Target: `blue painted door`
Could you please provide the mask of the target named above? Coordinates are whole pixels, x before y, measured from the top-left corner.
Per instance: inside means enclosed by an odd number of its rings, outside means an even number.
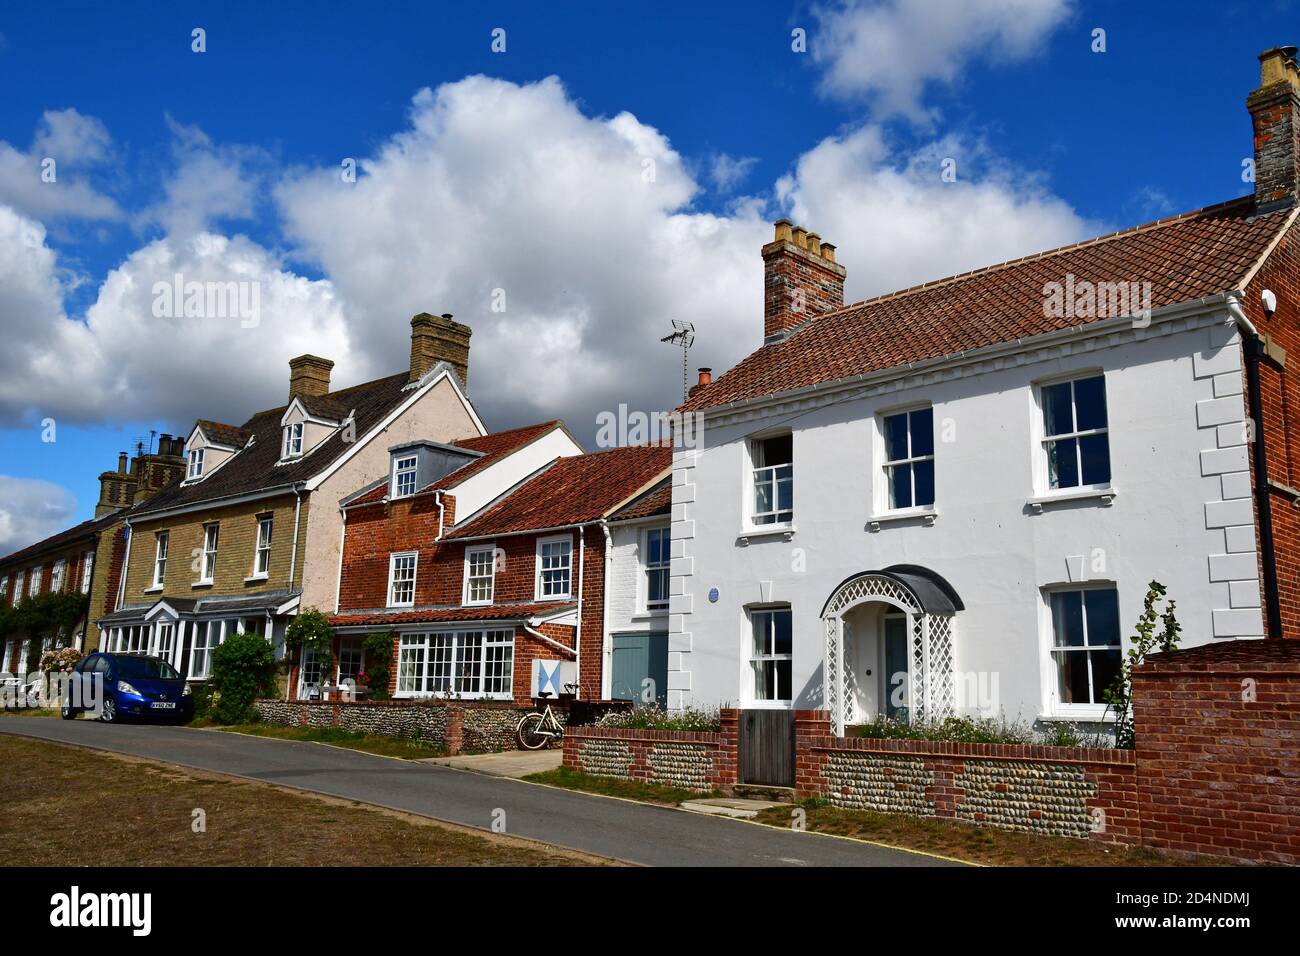
[[[611,686],[612,699],[633,701],[645,705],[648,694],[660,706],[666,706],[667,674],[667,633],[641,633],[637,634],[617,634],[613,636],[613,656]]]

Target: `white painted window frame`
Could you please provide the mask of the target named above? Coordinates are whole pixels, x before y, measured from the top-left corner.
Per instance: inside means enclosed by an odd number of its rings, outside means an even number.
[[[23,590],[25,579],[25,569],[17,572],[14,577],[14,586],[12,596],[11,605],[15,607],[19,605],[23,596]]]
[[[82,576],[80,589],[82,594],[89,594],[91,587],[93,570],[96,552],[92,550],[86,552],[83,556]]]
[[[515,652],[515,632],[513,628],[476,627],[472,628],[445,628],[401,632],[398,643],[398,682],[395,697],[412,698],[449,695],[458,698],[504,700],[513,699]],[[477,689],[462,689],[457,687],[461,667],[465,660],[464,652],[471,638],[479,638]],[[509,664],[504,673],[492,677],[495,683],[504,684],[504,690],[486,691],[489,653],[507,651],[509,655]],[[437,655],[437,661],[446,667],[446,676],[433,674],[436,650],[442,652]],[[404,662],[414,666],[418,661],[419,671],[403,670]],[[447,683],[441,688],[434,686],[434,682],[443,680]],[[499,656],[496,664],[504,663]],[[405,681],[408,689],[402,689]]]
[[[792,430],[784,429],[751,435],[746,438],[744,460],[745,464],[744,499],[742,510],[745,530],[759,533],[788,531],[794,527],[795,513],[793,492],[794,478],[794,438]],[[791,443],[791,462],[774,465],[758,465],[758,449],[765,441],[789,436]],[[760,479],[771,483],[773,510],[761,512],[757,510]],[[779,508],[780,486],[785,483],[790,484],[790,509]],[[779,520],[784,510],[789,510],[788,520]],[[788,475],[779,474],[781,469],[788,469]],[[760,520],[770,515],[774,518],[770,521]]]
[[[496,549],[494,543],[485,545],[478,544],[467,546],[465,550],[464,563],[462,602],[464,606],[484,606],[492,604],[495,596],[495,563]],[[487,575],[474,573],[475,558],[481,559],[483,555],[487,555]],[[473,598],[474,583],[485,581],[487,582],[485,597]]]
[[[273,532],[274,515],[260,515],[257,519],[258,523],[252,572],[250,579],[264,579],[269,576],[270,556]]]
[[[1051,605],[1051,594],[1077,591],[1098,590],[1115,591],[1118,601],[1120,591],[1115,581],[1098,581],[1054,584],[1041,588],[1039,601],[1041,678],[1043,685],[1043,715],[1050,719],[1086,722],[1112,721],[1115,717],[1106,704],[1078,704],[1061,702],[1059,698],[1059,678],[1054,636],[1054,623]],[[1121,664],[1129,642],[1123,634],[1122,620],[1118,632]],[[1086,604],[1084,610],[1085,641],[1088,642]],[[1102,649],[1110,645],[1097,645],[1095,649]],[[1093,648],[1090,644],[1085,643],[1085,647]]]
[[[57,593],[62,591],[66,582],[67,558],[59,558],[52,564],[51,585],[51,591]]]
[[[1091,492],[1100,493],[1112,491],[1114,482],[1114,462],[1111,456],[1109,392],[1104,369],[1090,368],[1038,380],[1032,384],[1034,412],[1032,416],[1034,463],[1034,483],[1035,495],[1042,498],[1073,497]],[[1069,383],[1071,387],[1071,402],[1072,424],[1077,425],[1077,405],[1075,397],[1075,382],[1101,377],[1107,405],[1107,426],[1103,428],[1048,435],[1045,417],[1045,389],[1052,386]],[[1050,482],[1050,469],[1047,447],[1049,442],[1076,439],[1095,435],[1106,435],[1107,455],[1111,476],[1105,483],[1082,484],[1082,450],[1076,440],[1076,466],[1079,471],[1080,484],[1061,488],[1052,488]]]
[[[213,584],[219,548],[219,523],[204,524],[204,535],[199,584]]]
[[[418,574],[418,551],[391,552],[390,557],[387,596],[387,607],[414,607],[417,578]],[[395,578],[398,561],[411,558],[410,577],[409,581],[410,589],[410,601],[397,601],[395,597],[395,585],[406,581],[400,582]]]
[[[671,525],[653,525],[642,529],[639,536],[638,548],[639,552],[639,585],[638,604],[641,611],[648,614],[666,614],[669,606],[669,592],[671,580]],[[663,600],[652,605],[649,599],[651,572],[664,573],[666,581]],[[651,534],[661,534],[663,539],[661,546],[661,562],[651,565],[649,558],[649,542]]]
[[[746,649],[744,658],[747,681],[744,697],[750,703],[759,708],[783,709],[793,707],[794,683],[794,620],[792,606],[784,603],[753,605],[745,608]],[[791,620],[791,650],[790,654],[766,653],[758,654],[754,637],[754,622],[757,615],[773,615],[782,611],[789,613]],[[760,670],[756,665],[768,662],[791,661],[791,698],[768,698],[760,696],[759,677]],[[774,629],[767,636],[774,646]]]
[[[412,495],[417,491],[418,455],[407,455],[394,458],[390,486],[390,498],[394,499],[407,497]],[[409,491],[403,488],[409,477]]]
[[[288,460],[302,457],[305,432],[305,423],[300,421],[288,424],[284,428],[284,434],[282,454],[282,460]]]
[[[203,474],[204,460],[204,449],[202,448],[188,450],[187,463],[187,480],[201,478]]]
[[[166,568],[169,550],[169,529],[155,533],[155,554],[153,576],[151,587],[159,589],[164,587]]]
[[[43,577],[44,564],[40,564],[29,570],[31,572],[28,580],[28,596],[34,597],[39,593]]]
[[[913,456],[911,452],[912,442],[911,413],[926,409],[931,409],[933,426],[933,405],[928,402],[915,402],[910,404],[882,410],[875,415],[875,430],[873,446],[879,466],[876,470],[875,492],[873,496],[873,515],[894,517],[935,514],[938,498],[937,438],[932,440],[933,454],[926,456]],[[915,505],[904,508],[894,508],[890,501],[892,485],[890,478],[890,468],[902,465],[927,461],[935,461],[935,501],[927,505]],[[892,461],[888,456],[886,420],[899,415],[908,415],[908,457]],[[912,496],[915,501],[915,473],[913,470],[912,487]]]
[[[538,538],[535,547],[535,601],[567,600],[573,596],[573,569],[574,559],[573,536],[569,534]],[[563,566],[566,573],[567,587],[563,593],[544,593],[544,570],[555,571],[560,568],[543,568],[546,545],[561,544],[568,544],[567,557],[567,564]]]

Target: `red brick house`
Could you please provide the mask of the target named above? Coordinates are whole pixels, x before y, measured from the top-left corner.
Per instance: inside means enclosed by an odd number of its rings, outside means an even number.
[[[393,448],[390,478],[343,500],[344,538],[336,606],[329,620],[337,635],[335,682],[353,678],[365,667],[363,641],[371,633],[391,633],[394,647],[388,692],[399,699],[445,695],[526,703],[533,698],[533,659],[574,662],[582,699],[600,699],[604,674],[606,574],[610,552],[610,518],[665,482],[672,466],[670,448],[630,447],[584,455],[561,422],[553,421],[448,444],[414,443]],[[322,677],[310,657],[291,679],[291,695],[315,697]]]

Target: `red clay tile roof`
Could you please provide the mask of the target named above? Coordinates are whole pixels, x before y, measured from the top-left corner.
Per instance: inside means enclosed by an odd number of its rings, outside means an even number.
[[[576,603],[553,602],[493,605],[482,607],[427,608],[396,612],[368,612],[330,615],[327,620],[331,627],[382,626],[409,624],[428,624],[482,621],[522,620],[537,616],[554,614],[575,609]]]
[[[672,498],[672,488],[671,475],[609,516],[611,520],[627,520],[669,514],[671,510]]]
[[[564,427],[560,419],[470,438],[458,440],[449,444],[482,454],[435,482],[418,490],[422,493],[437,489],[448,489],[557,427]],[[388,495],[388,485],[386,480],[370,491],[348,503],[349,508],[382,501]]]
[[[1190,670],[1211,672],[1221,668],[1236,672],[1248,672],[1253,669],[1268,670],[1289,669],[1293,670],[1300,666],[1300,640],[1261,640],[1244,639],[1222,643],[1201,645],[1148,656],[1140,666],[1140,673]]]
[[[600,518],[670,470],[672,461],[672,448],[653,446],[633,446],[559,459],[506,496],[447,534],[450,539],[512,533],[568,526]]]
[[[1044,316],[1044,285],[1074,276],[1076,282],[1151,282],[1152,309],[1237,289],[1285,224],[1292,210],[1282,210],[1255,217],[1253,197],[1245,198],[860,302],[815,318],[781,342],[764,345],[681,406],[687,412],[780,393],[1084,324],[1079,318]]]

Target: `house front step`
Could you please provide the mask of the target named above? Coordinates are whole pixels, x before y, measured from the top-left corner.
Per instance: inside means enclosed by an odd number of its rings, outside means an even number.
[[[737,797],[788,804],[794,802],[794,789],[780,786],[750,784],[739,784],[734,787],[734,793]]]
[[[744,819],[754,818],[762,810],[783,805],[781,803],[757,799],[711,798],[683,802],[680,807],[686,811]]]

